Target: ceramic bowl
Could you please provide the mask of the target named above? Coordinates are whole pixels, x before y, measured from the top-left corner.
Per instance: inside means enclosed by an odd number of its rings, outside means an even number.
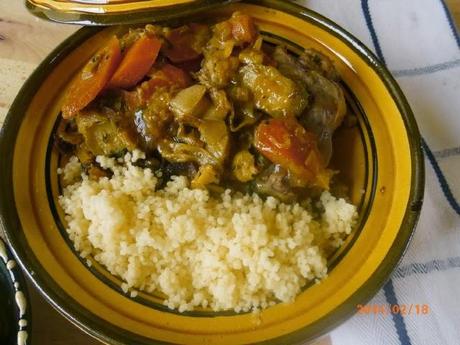
[[[357,305],[366,303],[385,282],[403,254],[413,232],[422,205],[424,172],[419,133],[413,115],[400,89],[385,67],[362,43],[334,23],[316,13],[288,2],[272,0],[256,0],[209,8],[203,7],[200,13],[183,12],[185,20],[225,16],[236,10],[251,14],[268,41],[286,44],[295,53],[308,46],[319,49],[333,59],[342,77],[350,108],[357,118],[356,126],[341,128],[335,139],[334,165],[341,171],[341,177],[350,186],[350,198],[360,209],[359,225],[347,239],[343,247],[329,259],[329,276],[320,283],[309,286],[290,304],[278,304],[257,314],[214,313],[204,310],[180,314],[164,307],[158,296],[141,293],[132,299],[120,289],[121,282],[95,263],[89,269],[74,251],[65,231],[62,212],[57,205],[56,199],[59,193],[56,170],[60,159],[53,145],[53,137],[65,88],[73,76],[109,36],[126,29],[121,27],[83,28],[62,43],[38,68],[22,88],[5,121],[0,143],[3,168],[0,172],[1,216],[7,232],[7,237],[19,261],[43,294],[59,311],[85,331],[106,343],[147,344],[167,343],[190,344],[241,344],[245,343],[292,344],[311,339],[323,334],[357,311]]]
[[[30,331],[31,327],[31,308],[28,297],[26,282],[19,266],[14,259],[13,256],[1,238],[0,239],[0,336],[0,343],[7,345],[27,345],[31,343]]]

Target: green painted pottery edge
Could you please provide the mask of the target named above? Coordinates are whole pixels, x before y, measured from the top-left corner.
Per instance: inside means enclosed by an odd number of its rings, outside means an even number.
[[[83,330],[104,342],[112,344],[165,344],[138,335],[117,327],[86,311],[71,297],[62,290],[39,264],[37,259],[32,253],[21,230],[21,226],[14,203],[12,171],[14,143],[26,110],[38,87],[45,80],[49,70],[53,68],[82,42],[100,30],[96,28],[83,28],[71,36],[55,49],[38,67],[21,89],[6,118],[0,134],[0,153],[2,166],[0,170],[0,220],[6,231],[7,239],[12,248],[13,253],[38,289],[56,309]],[[418,220],[423,200],[424,184],[424,165],[420,135],[414,117],[406,99],[393,77],[375,56],[360,41],[328,19],[312,11],[298,5],[277,0],[254,0],[247,2],[277,9],[314,23],[339,38],[362,57],[368,64],[382,79],[397,105],[405,124],[411,152],[412,170],[411,189],[408,203],[398,236],[385,259],[373,275],[345,302],[328,315],[305,328],[283,336],[263,342],[263,344],[294,344],[317,337],[327,332],[356,312],[356,305],[365,303],[372,298],[387,280],[406,250]],[[146,22],[153,19],[145,18]]]
[[[64,12],[52,9],[47,9],[35,6],[26,0],[24,0],[26,8],[34,15],[43,19],[68,24],[73,24],[97,26],[101,26],[127,24],[139,24],[149,22],[154,22],[177,19],[186,16],[190,16],[205,9],[211,9],[226,5],[230,3],[239,1],[241,0],[197,0],[192,4],[182,4],[173,6],[169,6],[165,8],[153,8],[126,12],[97,14],[77,12]]]

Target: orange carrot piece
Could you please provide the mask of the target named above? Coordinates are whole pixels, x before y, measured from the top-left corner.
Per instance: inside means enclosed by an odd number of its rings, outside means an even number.
[[[161,41],[158,39],[153,37],[143,36],[136,41],[126,52],[120,64],[108,85],[109,88],[130,88],[136,85],[147,73],[153,65],[158,55],[161,45]]]
[[[315,184],[322,184],[322,187],[329,187],[323,184],[321,178],[326,175],[321,156],[317,147],[317,136],[303,128],[294,118],[286,118],[284,119],[272,119],[263,122],[256,128],[254,141],[256,149],[274,163],[279,164],[286,169],[305,182]]]
[[[121,53],[119,41],[117,37],[113,36],[110,40],[107,45],[100,49],[90,60],[84,67],[77,77],[73,80],[65,96],[62,108],[62,116],[67,119],[76,115],[76,113],[85,107],[96,98],[98,94],[102,91],[114,73],[121,60]]]

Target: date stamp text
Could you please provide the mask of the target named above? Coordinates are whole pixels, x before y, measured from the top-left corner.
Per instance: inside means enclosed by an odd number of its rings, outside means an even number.
[[[357,313],[365,315],[377,314],[384,315],[398,314],[402,316],[417,315],[426,315],[430,313],[430,308],[428,304],[368,304],[364,305],[358,304],[357,307]]]

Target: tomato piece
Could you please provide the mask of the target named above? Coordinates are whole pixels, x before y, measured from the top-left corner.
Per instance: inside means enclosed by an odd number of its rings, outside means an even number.
[[[200,59],[201,54],[197,53],[193,49],[189,47],[184,45],[185,46],[175,46],[172,48],[165,50],[165,54],[172,63],[180,64],[186,62]]]
[[[279,118],[261,122],[255,132],[254,144],[257,150],[272,162],[280,165],[308,185],[315,185],[324,188],[328,188],[331,172],[324,167],[323,161],[317,146],[317,138],[315,134],[306,130],[303,126],[299,124],[295,118]]]
[[[144,98],[148,98],[153,92],[157,87],[163,87],[176,86],[180,89],[187,87],[191,84],[191,79],[188,73],[181,69],[169,64],[166,64],[152,75],[150,80],[145,82],[140,86],[143,92]]]
[[[154,37],[143,36],[130,46],[124,55],[122,60],[109,83],[108,87],[113,88],[130,88],[136,85],[148,72],[155,62],[161,47],[161,41]]]
[[[110,39],[107,45],[100,49],[89,61],[78,75],[72,82],[64,98],[62,109],[62,116],[67,119],[74,116],[96,98],[99,93],[104,89],[107,83],[113,75],[121,60],[121,55],[120,44],[118,38],[114,36]]]
[[[180,88],[184,88],[190,85],[192,81],[189,74],[185,71],[177,67],[170,64],[166,64],[160,69],[160,73],[154,77],[166,79],[170,85],[176,85]]]
[[[232,26],[232,37],[239,42],[246,43],[250,43],[254,41],[257,36],[257,31],[254,23],[253,18],[245,14],[237,13],[230,19]]]
[[[189,74],[185,71],[170,64],[166,64],[151,75],[151,79],[142,83],[138,88],[131,92],[123,91],[124,99],[129,109],[134,110],[145,105],[146,101],[151,97],[155,90],[159,87],[170,87],[175,86],[179,89],[185,88],[191,85],[192,81]]]
[[[166,34],[166,38],[170,46],[164,49],[165,55],[174,63],[179,63],[197,58],[200,54],[191,47],[192,36],[193,34],[188,26],[183,26],[172,30]]]
[[[205,25],[193,23],[192,24],[173,29],[166,34],[166,38],[169,44],[169,46],[163,48],[164,53],[172,63],[179,64],[195,60],[201,60],[202,56],[201,52],[207,40],[208,27]]]

